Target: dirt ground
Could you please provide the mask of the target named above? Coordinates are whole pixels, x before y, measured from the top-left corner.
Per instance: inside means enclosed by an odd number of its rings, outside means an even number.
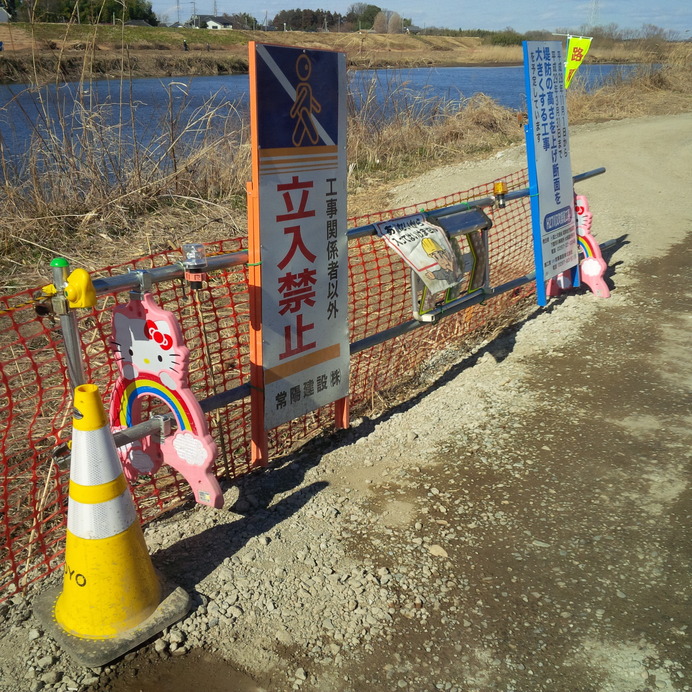
[[[28,32],[6,24],[7,25],[0,25],[0,39],[3,43],[3,51],[18,51],[30,49],[34,46],[34,41]]]
[[[0,614],[5,621],[0,639],[0,689],[10,692],[30,690],[136,692],[291,690],[349,692],[388,690],[479,692],[672,692],[692,689],[689,468],[691,443],[690,264],[692,212],[686,200],[692,184],[692,114],[584,126],[571,133],[573,172],[605,166],[608,172],[576,186],[590,201],[596,238],[617,241],[607,252],[612,297],[601,301],[583,289],[563,295],[544,308],[528,307],[522,320],[468,355],[460,344],[421,373],[422,392],[378,418],[355,420],[351,430],[312,444],[303,453],[225,489],[226,509],[189,507],[146,527],[146,536],[157,568],[193,595],[193,612],[161,637],[115,664],[89,672],[74,665],[56,648],[31,614],[31,596],[16,599]],[[426,199],[484,182],[522,167],[524,152],[520,146],[488,161],[440,168],[393,191],[394,204]]]

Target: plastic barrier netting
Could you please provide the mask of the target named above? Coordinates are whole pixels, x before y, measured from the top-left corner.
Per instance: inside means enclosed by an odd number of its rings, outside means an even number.
[[[71,397],[59,321],[50,315],[39,316],[35,310],[41,289],[0,297],[0,442],[2,452],[0,602],[62,566],[69,476],[69,443],[72,420]],[[190,352],[190,384],[199,400],[249,382],[249,310],[246,266],[210,273],[205,289],[192,293],[181,280],[153,285],[152,292],[159,304],[177,315]],[[351,411],[356,417],[382,404],[382,395],[407,383],[434,354],[474,333],[510,323],[515,304],[534,290],[530,284],[469,307],[440,321],[355,354],[351,360]],[[399,258],[374,236],[349,241],[349,337],[352,343],[412,319],[409,273]],[[488,236],[492,286],[524,276],[534,268],[528,198],[520,198],[503,208],[486,209],[494,224]],[[101,297],[96,308],[76,311],[87,380],[98,385],[106,406],[118,372],[111,348],[111,309],[115,303],[129,300],[128,292]],[[248,397],[208,414],[207,419],[219,452],[216,464],[217,475],[229,480],[250,471],[250,406]],[[141,476],[132,486],[141,521],[146,522],[192,498],[188,485],[165,463],[155,477]],[[319,433],[333,430],[333,406],[327,406],[269,432],[269,455],[275,460]],[[349,219],[351,227],[491,196],[492,182],[463,192],[405,208]],[[182,259],[179,250],[155,254],[91,274],[96,278],[172,264]],[[207,254],[237,252],[246,248],[246,237],[209,243]],[[527,187],[526,170],[504,177],[510,190]],[[143,415],[168,411],[151,402]]]

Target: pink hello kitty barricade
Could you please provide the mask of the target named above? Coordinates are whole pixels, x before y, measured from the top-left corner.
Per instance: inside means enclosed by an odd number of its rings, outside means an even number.
[[[603,258],[599,244],[591,234],[592,215],[586,196],[577,195],[575,199],[575,205],[577,217],[577,229],[579,246],[584,256],[580,264],[580,278],[598,298],[610,298],[610,291],[603,277],[607,269],[607,264]]]
[[[610,298],[610,291],[603,277],[607,269],[607,264],[603,258],[599,244],[591,233],[592,214],[586,197],[582,195],[575,195],[575,207],[577,226],[577,238],[580,250],[583,256],[579,264],[579,276],[581,281],[588,286],[595,295],[600,298]],[[555,297],[571,287],[570,272],[564,272],[546,282],[546,296]]]
[[[140,474],[154,474],[164,462],[177,470],[191,486],[198,503],[219,508],[223,506],[223,495],[213,470],[217,449],[208,429],[201,407],[190,389],[188,380],[189,350],[184,343],[180,327],[174,315],[157,305],[150,294],[144,293],[141,298],[116,306],[113,311],[113,349],[116,355],[119,372],[110,403],[110,421],[114,432],[141,422],[142,401],[144,397],[154,397],[165,403],[175,416],[177,430],[160,442],[152,436],[122,447],[119,452],[126,476],[131,482]]]

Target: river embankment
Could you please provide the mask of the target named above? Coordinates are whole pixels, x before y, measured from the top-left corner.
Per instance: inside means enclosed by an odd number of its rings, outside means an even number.
[[[0,84],[45,84],[57,81],[74,82],[86,79],[110,79],[156,77],[191,76],[212,76],[248,73],[248,59],[233,55],[200,54],[191,56],[160,51],[130,53],[104,52],[86,57],[83,52],[70,54],[44,51],[36,55],[27,53],[5,56],[0,63]]]
[[[6,147],[0,157],[6,181],[0,201],[0,238],[3,248],[0,267],[5,274],[5,290],[10,292],[39,285],[44,279],[41,268],[57,255],[76,257],[80,265],[95,270],[106,262],[127,261],[132,255],[147,255],[157,248],[179,246],[193,229],[198,243],[244,232],[246,183],[250,178],[250,148],[244,123],[234,124],[232,111],[219,130],[204,128],[204,137],[191,148],[182,147],[179,127],[197,132],[197,123],[224,116],[212,103],[185,126],[174,109],[152,139],[135,139],[137,156],[132,155],[127,127],[102,127],[101,111],[90,106],[91,88],[82,90],[88,127],[78,132],[79,147],[63,148],[59,134],[63,123],[51,121],[53,130],[39,131],[25,157],[10,162]],[[409,107],[412,101],[389,101],[394,107],[384,115],[377,107],[377,99],[369,99],[349,114],[348,158],[349,162],[349,214],[353,216],[395,206],[387,193],[392,184],[434,167],[475,160],[494,154],[524,140],[517,111],[504,108],[483,94],[467,101],[462,108],[443,108],[433,123]],[[574,83],[567,94],[570,125],[692,112],[692,76],[689,44],[681,44],[665,65],[651,70],[639,69],[631,78],[616,80],[590,92]],[[3,137],[19,125],[5,113]],[[176,171],[169,168],[170,152],[175,151]],[[8,51],[0,55],[0,64],[15,54]],[[319,38],[320,34],[303,34],[307,38]]]
[[[0,56],[0,83],[37,84],[59,81],[77,81],[85,79],[188,76],[237,74],[248,72],[247,43],[254,41],[346,52],[349,67],[355,69],[428,67],[503,66],[522,64],[521,46],[490,45],[480,38],[406,34],[231,31],[217,32],[195,29],[156,27],[130,27],[9,24],[0,26],[0,36],[4,49]],[[594,45],[588,58],[591,63],[639,63],[652,61],[650,51]]]

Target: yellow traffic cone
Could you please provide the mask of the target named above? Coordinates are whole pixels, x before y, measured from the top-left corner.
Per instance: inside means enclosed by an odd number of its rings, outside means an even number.
[[[91,666],[103,665],[129,650],[184,616],[189,608],[189,596],[181,589],[162,588],[148,553],[131,494],[127,485],[97,387],[91,383],[75,388],[72,451],[63,588],[56,601],[51,596],[52,633],[78,662]]]

